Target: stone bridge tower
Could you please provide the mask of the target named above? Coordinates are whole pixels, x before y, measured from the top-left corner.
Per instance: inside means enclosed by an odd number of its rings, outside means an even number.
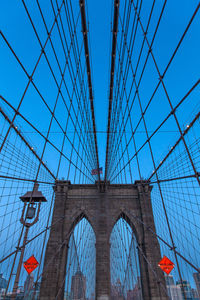
[[[124,217],[131,227],[136,237],[139,246],[142,251],[138,251],[139,257],[143,299],[148,300],[168,299],[165,293],[162,289],[161,285],[165,287],[165,280],[162,271],[159,270],[158,263],[161,258],[159,244],[155,235],[149,232],[148,227],[155,231],[154,221],[151,203],[151,191],[152,187],[145,181],[136,181],[135,184],[111,184],[103,182],[96,182],[96,184],[72,184],[68,181],[57,181],[54,187],[55,191],[55,200],[52,223],[54,224],[51,230],[46,250],[45,261],[40,293],[40,300],[64,299],[64,284],[65,279],[68,248],[68,243],[71,232],[82,215],[90,222],[96,236],[96,300],[110,300],[110,291],[111,287],[110,278],[110,235],[115,224],[120,217]],[[59,254],[55,255],[56,251]]]

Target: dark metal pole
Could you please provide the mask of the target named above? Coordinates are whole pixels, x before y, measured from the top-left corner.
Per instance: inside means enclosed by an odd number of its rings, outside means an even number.
[[[12,298],[13,299],[15,299],[17,292],[21,270],[22,265],[23,261],[24,254],[25,250],[25,247],[27,240],[29,228],[29,226],[26,226],[26,227],[23,243],[23,247],[22,247],[19,261],[16,275],[13,289]]]

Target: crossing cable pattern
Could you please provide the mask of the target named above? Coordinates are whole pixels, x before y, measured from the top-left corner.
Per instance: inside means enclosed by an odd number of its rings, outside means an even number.
[[[83,217],[74,230],[73,234],[70,239],[69,244],[69,249],[66,275],[65,284],[65,290],[67,294],[75,298],[80,297],[88,297],[90,300],[95,294],[95,275],[96,265],[95,236],[94,232],[88,221]],[[77,280],[79,283],[79,291],[76,291],[73,286],[77,285]]]
[[[91,170],[99,167],[90,60],[86,4],[84,0],[76,1],[50,0],[47,6],[41,1],[37,0],[33,3],[21,0],[16,8],[15,15],[24,17],[12,20],[17,27],[17,31],[12,24],[12,36],[6,26],[0,32],[3,58],[8,68],[4,74],[1,99],[0,116],[1,131],[0,140],[0,179],[1,195],[0,202],[1,212],[0,219],[1,233],[0,271],[8,281],[5,293],[12,293],[21,251],[25,248],[24,261],[34,253],[40,265],[34,273],[34,287],[30,292],[30,296],[38,297],[41,278],[45,274],[44,255],[49,232],[57,225],[51,223],[52,210],[54,203],[54,193],[52,187],[56,179],[64,178],[74,183],[93,183],[101,177],[91,175]],[[123,0],[113,0],[113,12],[112,39],[105,175],[105,180],[114,183],[133,183],[137,179],[148,179],[153,186],[152,195],[152,206],[155,220],[156,232],[148,227],[149,234],[156,235],[160,243],[162,254],[168,256],[175,264],[174,279],[183,288],[183,281],[188,280],[194,288],[193,273],[199,273],[200,225],[199,188],[200,178],[199,161],[200,145],[199,140],[200,124],[199,87],[198,64],[187,65],[190,56],[198,62],[198,50],[196,42],[199,25],[200,2],[191,1],[189,7],[183,7],[178,17],[171,1]],[[146,261],[159,286],[161,295],[166,295],[166,286],[160,286],[157,270],[150,265],[125,218],[117,222],[111,235],[111,270],[112,296],[120,295],[126,299],[133,291],[142,300],[138,255],[142,255]],[[69,240],[68,262],[66,269],[66,277],[56,296],[57,300],[64,288],[66,298],[71,296],[73,280],[81,281],[82,293],[92,298],[95,292],[95,239],[93,231],[84,216],[80,216],[80,221],[68,236],[62,245],[58,245],[55,255],[59,255],[60,248]],[[23,238],[26,226],[19,222],[24,205],[19,197],[31,190],[30,202],[27,206],[32,208],[33,186],[37,182],[48,203],[42,203],[38,222],[29,228],[28,239],[23,245]],[[26,278],[25,270],[22,270],[18,286],[23,285]],[[171,16],[182,21],[174,26],[170,25]],[[4,4],[5,17],[9,15],[11,9]],[[16,84],[11,87],[10,78],[19,78]],[[140,218],[132,216],[140,223],[146,226]],[[17,33],[21,46],[13,37]],[[190,297],[183,291],[183,298]],[[26,137],[23,132],[31,133]],[[166,31],[166,25],[172,28]]]
[[[11,20],[18,30],[6,23],[0,32],[3,58],[8,67],[2,87],[0,116],[1,120],[0,152],[1,170],[0,180],[1,190],[1,214],[0,218],[1,236],[0,271],[8,282],[5,292],[7,294],[12,293],[21,251],[25,248],[23,262],[34,253],[39,263],[38,267],[34,274],[35,287],[34,294],[37,295],[43,270],[44,255],[49,232],[56,225],[51,223],[51,219],[54,202],[54,193],[52,188],[56,179],[64,178],[74,183],[94,183],[100,176],[91,176],[91,170],[99,168],[94,110],[91,72],[85,8],[85,2],[81,1],[77,5],[70,1],[50,0],[47,6],[41,1],[37,0],[33,3],[22,0],[15,9],[16,18]],[[31,190],[30,201],[26,207],[32,207],[33,187],[36,182],[39,183],[39,190],[48,201],[41,204],[39,219],[34,226],[29,228],[28,239],[23,245],[23,237],[27,225],[19,223],[24,206],[19,197]],[[26,271],[22,268],[18,285],[23,287],[26,277]],[[9,78],[13,77],[20,78],[18,85],[11,89]],[[9,5],[2,4],[5,16],[9,16],[10,10]],[[15,41],[14,34],[7,29],[11,28],[17,35]],[[29,137],[25,136],[23,132],[30,132]],[[91,265],[94,270],[89,272],[91,277],[95,268]],[[16,43],[18,38],[23,44]],[[25,40],[21,37],[25,34]],[[74,275],[71,269],[71,276]],[[59,135],[54,133],[59,131]]]
[[[110,93],[107,135],[107,148],[105,170],[105,179],[113,183],[133,183],[137,179],[146,179],[153,185],[152,196],[152,204],[156,226],[156,232],[149,228],[150,233],[156,235],[160,243],[162,255],[166,255],[174,262],[176,267],[172,274],[181,287],[185,279],[195,288],[193,273],[199,273],[199,248],[200,244],[199,215],[199,185],[200,181],[199,170],[199,118],[200,114],[199,97],[199,73],[195,61],[198,61],[198,53],[193,51],[198,31],[200,2],[193,1],[186,14],[183,9],[182,15],[176,16],[176,10],[173,14],[173,4],[169,1],[158,2],[154,1],[132,1],[121,1],[113,16],[113,41],[116,47],[116,55],[111,54],[111,62],[115,59],[115,71],[113,75],[112,62],[111,67]],[[194,60],[190,69],[193,75],[188,76],[188,70],[183,66],[192,54]],[[178,19],[176,26],[172,28],[170,21],[172,14]],[[190,296],[183,292],[184,299]],[[119,24],[117,31],[115,24]],[[165,26],[169,26],[168,33]],[[142,223],[142,219],[137,221]]]
[[[124,297],[125,299],[131,296],[131,290],[133,295],[139,299],[142,299],[142,294],[140,278],[140,274],[138,256],[136,252],[137,242],[132,230],[125,220],[121,218],[115,225],[111,234],[110,240],[111,246],[111,298],[116,299],[119,297]]]

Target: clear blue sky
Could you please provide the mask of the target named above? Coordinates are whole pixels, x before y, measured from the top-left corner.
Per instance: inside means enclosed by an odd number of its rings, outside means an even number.
[[[88,0],[89,24],[89,31],[91,46],[91,58],[92,62],[94,99],[97,131],[106,131],[107,125],[108,94],[109,88],[109,73],[111,41],[111,15],[112,1],[102,0],[101,2]],[[1,1],[1,16],[0,20],[1,28],[10,43],[28,70],[31,71],[39,53],[40,49],[33,32],[21,1],[15,0],[10,1]],[[190,31],[181,47],[172,67],[168,71],[165,82],[174,105],[188,90],[198,77],[200,64],[199,59],[199,17],[197,17]],[[155,41],[154,48],[155,56],[161,69],[166,65],[171,55],[190,19],[198,2],[194,0],[187,1],[176,0],[178,1],[168,1],[162,21]],[[0,75],[1,93],[7,99],[16,107],[22,94],[27,79],[17,64],[15,60],[5,44],[1,38],[1,71]],[[48,115],[41,115],[43,111],[43,107],[37,98],[32,86],[25,100],[21,110],[33,123],[39,125],[40,130],[46,130],[48,122]],[[157,120],[161,112],[159,104],[163,107],[160,119],[167,113],[169,108],[165,101],[162,100],[163,94],[159,91],[151,109],[152,113],[147,115],[147,122],[152,122],[149,126],[149,130],[155,128],[154,123],[158,124],[159,120]],[[42,60],[39,70],[42,75],[36,74],[35,79],[39,84],[45,97],[51,101],[51,96],[55,98],[55,92],[51,86],[51,79],[46,75],[49,75],[47,68]],[[152,66],[152,60],[143,82],[143,87],[141,91],[141,97],[143,104],[149,99],[158,76]],[[168,145],[171,145],[171,141],[176,139],[176,134],[169,133],[161,136],[159,150],[154,148],[157,158],[168,149]],[[33,19],[38,27],[40,33],[44,41],[45,32],[40,19],[36,5],[32,2],[27,5],[32,13]],[[98,143],[99,149],[100,165],[104,167],[106,139],[106,134],[98,133]],[[155,11],[150,28],[149,36],[151,38],[163,1],[157,1]],[[141,15],[145,24],[151,5],[151,1],[145,1],[143,6]],[[45,1],[40,1],[42,8],[45,8],[45,12],[46,20],[49,12],[49,25],[51,22],[52,11]],[[184,109],[184,115],[181,116],[181,122],[184,128],[188,120],[190,111]],[[41,140],[33,134],[28,135],[36,146]],[[192,101],[194,107],[198,102],[196,98],[197,93],[194,93]],[[48,163],[52,169],[55,169],[50,158]],[[148,175],[152,169],[150,165],[148,172],[144,172],[144,176]],[[175,125],[169,124],[169,129]],[[191,108],[190,103],[187,107]],[[23,127],[26,125],[21,122]],[[137,144],[140,145],[139,139]]]

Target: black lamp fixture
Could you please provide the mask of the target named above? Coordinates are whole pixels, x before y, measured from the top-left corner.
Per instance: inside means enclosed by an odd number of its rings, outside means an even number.
[[[20,198],[25,205],[24,204],[24,209],[22,214],[21,223],[27,226],[25,221],[26,219],[33,219],[35,216],[36,210],[38,207],[38,212],[36,218],[36,222],[34,220],[34,224],[36,223],[38,219],[40,208],[42,202],[47,202],[46,198],[43,196],[42,192],[38,190],[39,186],[39,185],[37,182],[34,184],[33,191],[29,191],[27,192],[22,196]],[[27,207],[25,220],[23,219],[24,216],[26,205],[28,202],[28,207]],[[39,204],[39,205],[36,204],[40,203]],[[30,225],[29,226],[30,228]]]

